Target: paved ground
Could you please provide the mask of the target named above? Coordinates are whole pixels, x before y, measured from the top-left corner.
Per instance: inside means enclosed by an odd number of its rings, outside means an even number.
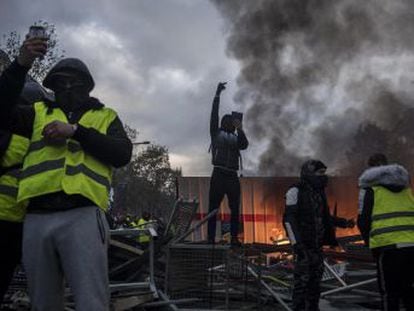
[[[352,303],[348,303],[345,301],[336,301],[338,302],[333,301],[329,301],[322,299],[320,305],[320,310],[323,311],[327,310],[328,311],[344,310],[351,311],[355,311],[359,310],[363,311],[374,310],[380,310],[379,308],[371,307],[369,308],[356,305]]]
[[[337,302],[332,302],[322,299],[320,303],[320,310],[323,311],[373,311],[377,311],[381,310],[377,308],[370,308],[364,307],[350,303],[344,302],[345,301]],[[286,310],[279,305],[275,304],[274,306],[269,305],[269,306],[256,307],[251,309],[241,309],[244,310],[249,310],[272,311],[281,311]]]

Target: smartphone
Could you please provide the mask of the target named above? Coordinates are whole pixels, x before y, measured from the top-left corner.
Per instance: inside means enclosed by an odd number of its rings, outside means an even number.
[[[232,111],[232,118],[235,119],[239,120],[241,123],[243,119],[243,113],[234,111]]]
[[[46,28],[42,26],[36,26],[34,25],[30,27],[28,37],[29,39],[34,38],[42,38],[47,39]]]

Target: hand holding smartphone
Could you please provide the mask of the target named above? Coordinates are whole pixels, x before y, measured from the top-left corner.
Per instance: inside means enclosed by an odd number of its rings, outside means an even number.
[[[37,38],[42,39],[48,39],[47,33],[46,32],[46,28],[42,26],[38,26],[34,25],[30,27],[27,39]]]
[[[46,32],[46,28],[42,26],[31,26],[25,40],[21,46],[19,54],[17,58],[17,62],[22,66],[30,68],[35,60],[38,58],[42,59],[47,52],[47,43],[48,37]]]

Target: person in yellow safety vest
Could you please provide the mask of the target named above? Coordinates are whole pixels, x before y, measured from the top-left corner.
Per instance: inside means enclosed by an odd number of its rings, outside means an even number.
[[[29,146],[29,140],[22,136],[13,134],[8,131],[0,130],[0,248],[2,252],[0,263],[0,306],[2,303],[6,292],[11,281],[16,267],[21,262],[21,255],[23,220],[25,214],[26,202],[17,203],[18,180],[24,157]],[[40,86],[28,77],[19,99],[19,104],[27,104],[29,99],[36,99],[40,100],[46,96]],[[10,64],[7,54],[0,50],[0,75],[6,66]]]
[[[28,287],[32,309],[39,311],[64,310],[64,278],[67,280],[74,296],[75,307],[76,311],[109,310],[109,287],[107,254],[109,230],[104,213],[107,210],[111,185],[112,168],[126,165],[130,160],[132,153],[132,143],[126,134],[122,124],[115,111],[106,107],[95,98],[89,96],[94,86],[94,81],[86,65],[78,59],[68,58],[59,61],[48,73],[43,82],[44,86],[54,91],[56,99],[37,102],[32,106],[21,108],[16,105],[18,95],[21,91],[27,73],[36,58],[47,53],[47,40],[42,38],[31,38],[25,40],[16,59],[0,77],[0,124],[6,129],[30,139],[30,145],[24,160],[23,167],[19,182],[18,201],[30,200],[24,222],[23,239],[23,261],[28,281]]]
[[[134,228],[136,225],[134,220],[133,220],[134,218],[129,214],[127,214],[125,218],[125,226],[129,228]]]
[[[150,220],[151,216],[149,212],[145,211],[142,214],[142,216],[138,221],[136,224],[135,228],[140,229],[148,229],[150,225],[151,227],[151,222]],[[145,246],[150,242],[150,235],[148,234],[142,234],[137,237],[137,242]]]
[[[0,248],[2,252],[2,258],[0,261],[0,306],[3,301],[4,296],[12,279],[16,266],[21,262],[21,253],[23,221],[25,210],[25,202],[18,203],[17,199],[18,179],[24,156],[29,145],[29,139],[17,135],[13,135],[7,132],[0,131],[0,150],[6,145],[6,149],[0,159],[1,168],[0,179]]]
[[[373,154],[368,161],[369,168],[359,177],[359,185],[360,189],[358,226],[365,242],[370,248],[377,263],[378,281],[380,291],[382,298],[383,310],[400,310],[400,302],[402,301],[406,310],[414,310],[414,198],[410,183],[410,178],[406,169],[400,165],[394,164],[389,165],[386,156],[382,154]]]

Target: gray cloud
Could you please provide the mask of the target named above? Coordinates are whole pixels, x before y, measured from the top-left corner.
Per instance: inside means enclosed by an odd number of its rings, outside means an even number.
[[[169,147],[174,165],[183,167],[184,174],[208,175],[210,171],[210,162],[207,150],[209,145],[208,122],[211,102],[217,81],[222,79],[233,80],[237,70],[236,62],[230,62],[225,55],[225,43],[221,29],[222,21],[217,11],[209,2],[196,0],[169,0],[155,1],[149,0],[99,1],[87,0],[59,1],[48,0],[42,1],[5,0],[0,2],[0,26],[4,34],[15,29],[23,35],[31,24],[39,19],[43,19],[55,24],[62,48],[66,51],[66,55],[81,58],[88,64],[96,81],[96,88],[93,95],[99,98],[107,105],[116,109],[124,121],[140,132],[139,140],[149,140]],[[232,92],[231,87],[224,98],[227,102],[223,108],[230,111]]]
[[[391,158],[411,163],[409,157],[404,157],[414,146],[412,134],[405,144],[396,143],[401,140],[394,134],[397,127],[400,133],[413,133],[414,125],[408,126],[409,122],[403,122],[413,104],[414,95],[412,88],[414,61],[412,33],[414,28],[414,3],[407,0],[343,0],[339,1],[321,0],[230,0],[226,1],[212,0],[225,20],[227,32],[227,54],[239,62],[241,70],[237,80],[239,89],[234,99],[248,110],[246,121],[250,132],[263,145],[257,165],[262,173],[282,175],[297,174],[299,165],[307,157],[322,158],[332,169],[346,174],[355,173],[370,153],[379,151],[388,152]]]

